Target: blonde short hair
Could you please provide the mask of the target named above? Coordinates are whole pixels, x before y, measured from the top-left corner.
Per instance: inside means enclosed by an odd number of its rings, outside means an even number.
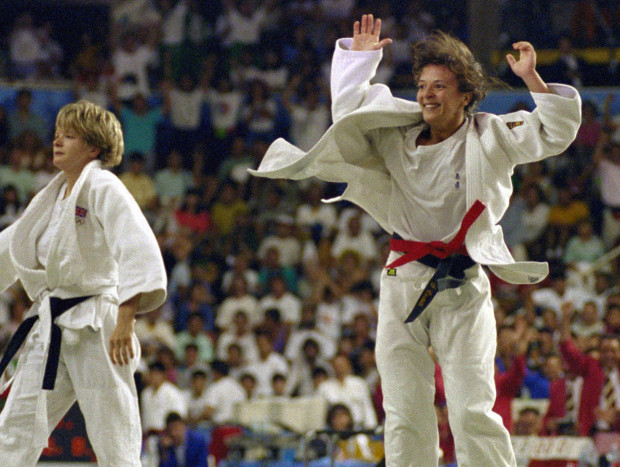
[[[120,122],[114,114],[93,103],[84,100],[64,105],[58,113],[56,120],[56,128],[72,129],[88,144],[100,150],[98,157],[106,167],[115,167],[121,163],[124,150],[123,135]]]

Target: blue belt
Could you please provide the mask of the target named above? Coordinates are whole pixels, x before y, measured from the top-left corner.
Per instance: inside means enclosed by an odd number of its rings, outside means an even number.
[[[49,390],[54,389],[59,361],[62,334],[61,328],[53,321],[58,317],[73,307],[93,296],[82,296],[66,299],[61,299],[57,297],[49,297],[51,314],[51,326],[50,343],[43,381],[42,389]],[[23,343],[26,339],[32,327],[39,318],[38,315],[26,319],[22,322],[15,333],[10,340],[0,363],[0,377],[4,371]]]

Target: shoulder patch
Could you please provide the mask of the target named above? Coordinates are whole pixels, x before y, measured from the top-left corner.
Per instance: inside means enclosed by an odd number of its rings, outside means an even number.
[[[510,129],[520,126],[524,124],[524,121],[513,121],[511,122],[506,122],[507,127]]]
[[[396,276],[397,271],[396,268],[389,268],[387,271],[387,275],[390,276]]]

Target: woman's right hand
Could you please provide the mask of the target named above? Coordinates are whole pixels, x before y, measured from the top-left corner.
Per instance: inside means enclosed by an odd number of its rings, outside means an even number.
[[[360,21],[355,21],[353,29],[353,41],[351,50],[358,51],[367,51],[378,50],[382,48],[386,45],[392,43],[391,39],[387,38],[379,40],[381,28],[381,21],[379,18],[374,21],[372,13],[368,15],[363,15]]]

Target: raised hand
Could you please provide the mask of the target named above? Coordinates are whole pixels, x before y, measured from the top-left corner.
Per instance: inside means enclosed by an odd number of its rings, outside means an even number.
[[[507,54],[506,58],[513,72],[518,76],[523,79],[535,71],[536,63],[536,53],[533,47],[529,42],[521,41],[513,44],[513,49],[514,49],[519,51],[519,57],[518,61],[512,54]]]
[[[521,41],[513,44],[513,48],[519,51],[519,56],[518,61],[512,54],[507,54],[506,58],[513,72],[522,79],[531,92],[546,93],[552,92],[536,71],[536,53],[534,48],[529,42]]]
[[[360,21],[355,21],[353,29],[353,41],[351,50],[360,51],[367,51],[378,50],[382,48],[386,45],[392,43],[391,39],[387,38],[379,40],[381,28],[381,20],[379,19],[374,20],[373,15],[369,14],[370,15],[363,15]]]

